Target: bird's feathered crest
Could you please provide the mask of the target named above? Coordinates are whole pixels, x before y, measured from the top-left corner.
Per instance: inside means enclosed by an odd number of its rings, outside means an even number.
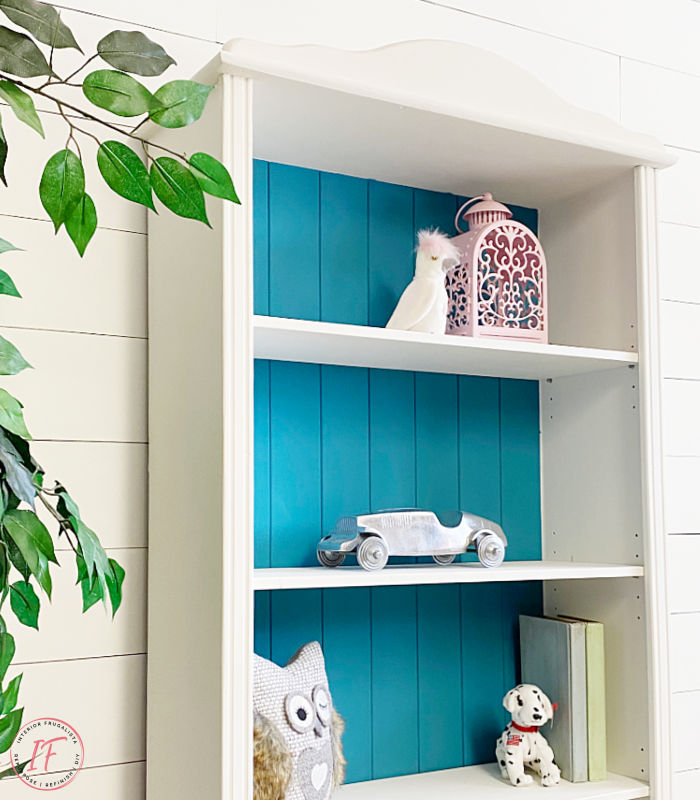
[[[418,244],[417,251],[427,253],[428,255],[438,257],[441,261],[446,258],[450,259],[457,265],[461,260],[461,254],[457,247],[452,243],[449,237],[436,229],[423,229],[418,232]]]

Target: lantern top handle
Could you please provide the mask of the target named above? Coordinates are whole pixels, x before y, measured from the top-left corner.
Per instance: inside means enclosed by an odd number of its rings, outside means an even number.
[[[465,202],[459,209],[455,218],[455,228],[460,233],[464,233],[459,226],[460,217],[465,209],[474,203],[478,203],[469,212],[464,214],[464,218],[470,223],[470,229],[474,228],[474,223],[481,224],[498,220],[509,219],[512,217],[512,213],[507,206],[494,200],[490,191],[483,194],[472,198]]]

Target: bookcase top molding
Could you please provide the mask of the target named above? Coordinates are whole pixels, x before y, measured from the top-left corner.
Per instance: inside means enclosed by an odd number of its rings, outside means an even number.
[[[675,156],[654,137],[633,131],[602,115],[570,104],[530,73],[512,62],[492,52],[463,43],[433,40],[404,41],[369,50],[347,50],[315,45],[279,45],[235,37],[225,45],[220,54],[201,73],[211,80],[219,72],[302,84],[501,129],[605,152],[628,158],[630,165],[665,167],[675,162]]]

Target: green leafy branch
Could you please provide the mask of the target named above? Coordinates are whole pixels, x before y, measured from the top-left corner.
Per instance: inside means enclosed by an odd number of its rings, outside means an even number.
[[[40,97],[53,104],[68,128],[65,146],[49,159],[42,174],[39,191],[42,204],[58,232],[63,226],[82,257],[99,223],[93,198],[86,191],[85,172],[80,140],[87,137],[97,143],[97,166],[104,181],[118,195],[155,211],[153,195],[172,213],[208,224],[205,194],[239,203],[229,171],[209,153],[182,154],[137,135],[136,131],[148,120],[164,128],[182,128],[200,119],[212,87],[191,80],[175,80],[164,83],[153,92],[134,76],[157,77],[176,62],[161,46],[137,31],[113,31],[101,39],[93,52],[65,77],[58,76],[52,64],[55,49],[72,49],[85,54],[54,6],[32,0],[0,0],[0,12],[31,35],[0,25],[0,98],[6,102],[19,120],[44,137],[44,130],[32,96]],[[122,118],[141,118],[131,130],[51,93],[67,86],[80,87],[86,100],[94,107]],[[7,185],[5,169],[9,148],[0,117],[0,179]],[[96,69],[76,82],[76,77],[98,58],[113,69]],[[119,133],[121,139],[104,140],[85,124]],[[138,143],[143,156],[123,142],[122,138]],[[152,149],[167,155],[152,155]],[[41,46],[49,47],[48,58]]]
[[[98,226],[95,202],[87,192],[81,141],[88,138],[97,144],[96,164],[104,181],[117,195],[155,211],[154,194],[170,212],[208,224],[205,195],[239,203],[229,171],[214,157],[200,151],[188,156],[136,134],[146,120],[165,128],[183,128],[201,117],[212,87],[192,81],[172,80],[152,91],[134,76],[156,78],[176,62],[163,48],[140,32],[115,30],[103,37],[88,57],[54,6],[34,0],[0,0],[0,11],[15,28],[0,24],[0,100],[8,105],[18,120],[44,138],[44,130],[33,100],[37,96],[53,104],[67,128],[65,145],[46,162],[38,189],[42,204],[58,232],[63,227],[82,257]],[[75,563],[85,612],[100,601],[115,614],[121,603],[125,570],[105,552],[97,535],[84,523],[77,504],[61,482],[46,487],[44,470],[32,456],[21,402],[0,387],[0,755],[9,749],[20,727],[24,708],[18,708],[21,674],[6,682],[7,672],[15,656],[15,641],[5,624],[6,602],[20,624],[39,630],[41,597],[52,598],[52,568],[60,566],[51,533],[37,513],[38,506],[48,514],[57,529],[56,542],[64,542]],[[0,336],[0,376],[15,375],[31,366],[12,343]],[[64,78],[53,68],[56,50],[76,50],[83,58]],[[10,149],[0,115],[0,179],[7,187],[6,166]],[[9,274],[0,269],[0,296],[22,297]],[[65,87],[79,87],[90,106],[86,109],[64,99]],[[77,77],[97,60],[111,68],[94,69],[82,78]],[[140,118],[132,129],[124,129],[118,118]],[[0,238],[0,255],[18,249]],[[105,140],[95,132],[102,130],[119,135]],[[14,775],[13,770],[0,767],[0,779]],[[105,119],[93,110],[107,111],[114,117]],[[141,154],[124,142],[137,144]]]

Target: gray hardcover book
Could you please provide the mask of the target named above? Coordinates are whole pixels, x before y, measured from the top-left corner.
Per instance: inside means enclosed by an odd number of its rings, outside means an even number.
[[[588,781],[586,650],[586,623],[542,617],[524,616],[520,617],[521,682],[538,685],[558,707],[554,714],[553,724],[544,726],[542,732],[554,751],[555,759],[565,779],[573,782]]]

